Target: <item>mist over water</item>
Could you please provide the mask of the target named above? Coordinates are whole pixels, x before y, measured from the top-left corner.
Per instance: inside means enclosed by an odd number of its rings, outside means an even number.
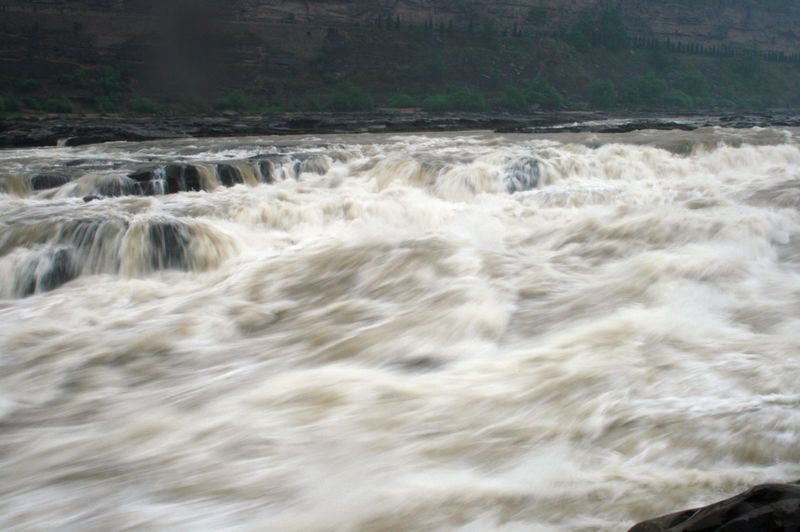
[[[0,528],[14,530],[91,529],[398,530],[621,530],[637,521],[731,495],[758,482],[800,479],[800,148],[796,129],[647,131],[617,135],[565,134],[547,137],[483,133],[212,139],[0,151]],[[35,176],[61,176],[60,186],[36,191]]]

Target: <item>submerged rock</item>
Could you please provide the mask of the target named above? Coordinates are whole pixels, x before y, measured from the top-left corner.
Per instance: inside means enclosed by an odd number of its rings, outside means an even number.
[[[217,173],[221,184],[226,187],[231,187],[239,184],[243,184],[244,180],[239,169],[231,165],[225,164],[219,164],[217,167]]]
[[[756,532],[760,531],[771,532],[787,532],[800,530],[800,481],[789,484],[769,484],[757,486],[742,494],[707,507],[679,512],[641,523],[633,527],[629,532]]]
[[[292,159],[293,158],[283,155],[273,155],[265,157],[260,156],[250,159],[258,171],[258,178],[262,183],[271,184],[289,178],[297,178],[297,173],[300,169],[300,162]]]
[[[191,237],[190,231],[185,225],[178,222],[162,222],[151,225],[149,229],[150,251],[150,263],[153,270],[174,269],[187,271],[191,269],[190,252],[189,248]]]
[[[265,183],[270,184],[275,183],[275,166],[273,162],[269,160],[262,160],[257,163],[261,180]]]
[[[303,155],[298,157],[298,162],[300,163],[295,171],[296,174],[305,173],[311,173],[319,175],[323,175],[327,173],[330,168],[330,161],[323,155],[311,154],[313,155]]]
[[[164,169],[164,173],[166,181],[166,193],[173,193],[191,191],[200,191],[202,188],[199,171],[195,166],[186,164],[169,164]]]
[[[200,191],[202,188],[199,171],[195,166],[187,164],[169,164],[165,166],[139,170],[128,175],[128,178],[137,183],[136,194],[146,196],[169,194],[192,191]]]
[[[53,251],[47,258],[47,263],[40,270],[38,278],[38,290],[44,292],[50,291],[74,279],[78,276],[78,267],[73,258],[71,250],[64,248],[60,248]]]
[[[117,176],[107,176],[97,181],[95,188],[95,192],[99,195],[105,197],[115,197],[129,195],[136,195],[139,190],[138,183],[128,178]]]
[[[507,191],[511,193],[530,190],[538,186],[540,176],[539,161],[532,157],[524,157],[513,161],[507,165],[505,170],[504,181]]]
[[[32,190],[37,191],[52,189],[62,186],[70,181],[69,177],[61,175],[36,175],[31,180],[31,186]]]
[[[79,270],[70,249],[62,247],[48,249],[26,265],[17,279],[17,292],[19,296],[24,297],[53,290],[74,279],[78,276]]]

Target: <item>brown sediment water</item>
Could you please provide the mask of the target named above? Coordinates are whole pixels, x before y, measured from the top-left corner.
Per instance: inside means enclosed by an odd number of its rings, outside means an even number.
[[[0,151],[0,529],[480,530],[621,530],[637,521],[732,495],[755,483],[800,478],[800,148],[797,130],[776,128],[744,130],[711,128],[694,131],[642,131],[624,134],[505,135],[469,133],[178,140]],[[66,185],[34,191],[37,175],[65,175]]]

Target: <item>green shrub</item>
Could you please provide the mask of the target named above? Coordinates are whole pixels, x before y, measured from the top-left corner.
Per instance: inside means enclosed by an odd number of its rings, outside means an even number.
[[[674,86],[688,95],[697,98],[707,98],[711,93],[709,86],[708,79],[697,70],[682,72],[675,79]]]
[[[10,97],[0,96],[0,113],[10,113],[19,111],[22,107],[19,101],[15,99]]]
[[[38,98],[32,97],[27,97],[22,100],[23,107],[30,110],[39,111],[44,111],[44,101]]]
[[[242,91],[238,90],[234,90],[216,99],[213,106],[215,109],[225,111],[244,111],[251,105],[250,98]]]
[[[416,98],[406,93],[400,92],[396,92],[389,95],[386,100],[386,106],[392,108],[410,108],[417,107],[419,103]]]
[[[105,67],[92,74],[88,82],[89,87],[94,94],[113,94],[127,91],[129,87],[128,79],[123,72],[113,67]]]
[[[475,90],[467,88],[460,88],[450,93],[450,99],[456,110],[461,111],[469,111],[476,112],[485,111],[488,107],[484,95]]]
[[[550,85],[546,81],[538,80],[529,83],[521,88],[515,87],[510,87],[506,88],[502,96],[494,102],[497,108],[512,112],[526,112],[535,107],[550,110],[560,108],[563,102],[562,96]]]
[[[135,113],[144,114],[153,114],[158,113],[161,109],[161,105],[157,102],[151,99],[143,97],[134,97],[129,100],[128,104],[128,108]]]
[[[122,102],[118,97],[110,96],[102,96],[95,98],[94,105],[95,110],[105,114],[118,113],[123,107]]]
[[[23,107],[30,110],[52,113],[68,113],[74,111],[74,105],[68,98],[62,97],[49,99],[45,100],[32,97],[27,97],[23,99]]]
[[[512,112],[525,112],[529,110],[529,105],[527,100],[523,91],[517,88],[507,88],[501,98],[495,103],[498,107],[504,110]]]
[[[315,111],[321,111],[322,109],[318,96],[314,95],[303,95],[305,96],[291,97],[286,101],[285,106],[286,111],[292,112]]]
[[[673,89],[667,92],[664,96],[663,103],[668,107],[684,109],[689,109],[695,106],[694,100],[681,90]]]
[[[529,105],[536,105],[544,109],[551,110],[560,108],[562,104],[563,100],[562,96],[549,84],[542,80],[537,80],[529,83],[525,88],[523,92]]]
[[[75,111],[75,107],[72,101],[67,98],[62,96],[63,97],[54,98],[46,100],[42,103],[42,110],[49,113],[71,113]]]
[[[448,96],[444,94],[437,94],[426,97],[422,102],[422,106],[425,111],[432,112],[445,112],[453,110],[453,106]]]
[[[371,94],[350,82],[345,82],[324,93],[320,98],[319,102],[323,110],[342,112],[367,111],[374,109],[374,101]]]
[[[69,87],[84,89],[90,92],[97,98],[104,96],[116,95],[129,91],[129,80],[123,72],[113,67],[104,67],[98,70],[77,70],[70,72],[61,72],[56,76],[55,81],[58,85]]]
[[[30,93],[35,91],[39,89],[41,85],[39,81],[34,79],[28,78],[21,78],[16,80],[15,87],[16,85],[17,90],[23,93]]]
[[[637,105],[644,105],[651,106],[659,104],[663,99],[667,92],[667,83],[652,72],[647,74],[634,77],[627,80],[623,87],[623,98],[626,103]]]
[[[467,88],[459,88],[446,93],[430,95],[422,101],[422,108],[430,112],[447,112],[451,111],[474,112],[478,112],[487,110],[488,106],[483,94],[473,89]]]
[[[600,109],[606,109],[614,106],[616,102],[617,98],[616,90],[613,84],[607,81],[598,81],[590,84],[586,91],[585,96],[592,106],[592,107]]]

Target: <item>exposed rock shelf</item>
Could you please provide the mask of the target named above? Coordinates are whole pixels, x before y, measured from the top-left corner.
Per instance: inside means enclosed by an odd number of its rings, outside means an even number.
[[[417,132],[474,130],[493,130],[505,133],[551,133],[574,132],[617,133],[648,129],[666,130],[671,129],[691,130],[713,126],[739,128],[781,126],[800,127],[800,113],[779,113],[755,115],[700,115],[676,118],[666,118],[659,116],[609,116],[601,113],[571,112],[518,115],[483,113],[467,113],[432,115],[414,112],[307,114],[289,114],[266,116],[137,117],[59,117],[19,118],[0,123],[0,146],[26,147],[63,145],[74,146],[113,141],[141,141],[193,137],[231,137],[236,136],[344,133]]]
[[[768,532],[787,532],[800,530],[800,481],[789,484],[769,484],[757,486],[742,494],[706,507],[679,512],[641,523],[633,527],[629,532]]]

